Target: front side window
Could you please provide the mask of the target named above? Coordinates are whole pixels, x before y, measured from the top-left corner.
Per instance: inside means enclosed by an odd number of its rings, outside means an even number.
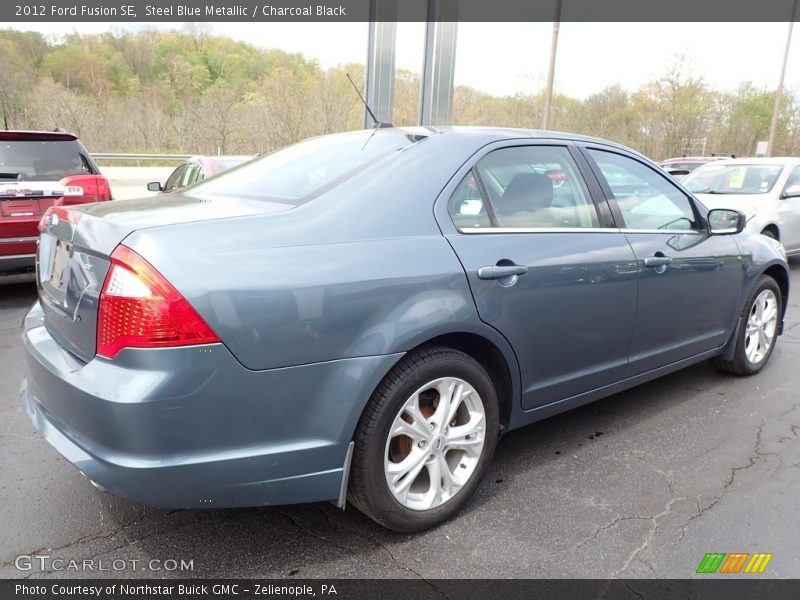
[[[800,166],[796,166],[790,173],[784,186],[784,192],[787,188],[800,184]]]
[[[560,146],[519,146],[492,151],[479,160],[475,168],[460,184],[449,203],[449,211],[457,227],[464,230],[485,227],[514,228],[589,228],[600,227],[597,211],[581,175],[568,150]],[[478,185],[477,176],[483,184],[483,191]]]
[[[186,176],[189,169],[189,164],[187,163],[177,168],[169,177],[164,186],[164,191],[170,191],[182,186],[182,182]]]
[[[589,153],[595,161],[612,192],[624,219],[624,227],[628,229],[667,230],[690,230],[698,228],[697,221],[691,201],[682,191],[653,169],[633,159],[611,152],[589,149]]]

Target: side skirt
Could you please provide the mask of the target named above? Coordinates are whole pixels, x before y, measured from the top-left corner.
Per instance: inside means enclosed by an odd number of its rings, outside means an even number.
[[[526,411],[521,411],[512,417],[508,430],[512,430],[589,403],[594,401],[634,387],[638,385],[711,358],[720,353],[720,348],[711,350],[627,379],[577,395]]]

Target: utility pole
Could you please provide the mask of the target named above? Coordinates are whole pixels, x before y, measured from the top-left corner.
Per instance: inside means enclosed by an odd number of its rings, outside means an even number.
[[[544,109],[541,124],[541,128],[546,130],[551,128],[551,116],[555,66],[557,46],[560,24],[561,8],[562,0],[556,0],[555,19],[553,25],[553,33],[548,76]]]
[[[782,97],[786,67],[787,65],[794,22],[797,10],[798,0],[794,0],[789,26],[785,51],[780,77],[776,93],[769,134],[766,154],[767,158],[773,155],[774,144],[776,135],[777,125]]]

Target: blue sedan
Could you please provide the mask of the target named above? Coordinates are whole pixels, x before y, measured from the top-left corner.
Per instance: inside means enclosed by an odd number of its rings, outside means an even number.
[[[325,136],[304,141],[166,197],[52,208],[42,221],[37,260],[38,300],[23,322],[28,371],[20,398],[36,429],[97,486],[134,501],[162,507],[209,508],[331,501],[343,508],[348,501],[385,527],[416,532],[439,524],[458,511],[481,483],[501,434],[710,358],[721,371],[752,376],[766,365],[782,330],[789,280],[785,253],[777,241],[743,231],[746,217],[736,210],[708,209],[657,166],[635,152],[607,141],[574,135],[509,129],[383,129]]]

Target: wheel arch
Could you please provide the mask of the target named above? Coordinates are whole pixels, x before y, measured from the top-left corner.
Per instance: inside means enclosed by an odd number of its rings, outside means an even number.
[[[419,337],[403,352],[403,356],[426,347],[437,345],[451,348],[464,352],[476,360],[486,369],[495,385],[498,396],[501,432],[505,431],[512,419],[515,408],[519,408],[520,388],[520,372],[516,357],[509,343],[498,333],[491,329],[487,332],[472,331],[464,329],[454,329],[450,331],[431,332],[428,336]],[[383,380],[390,374],[402,357],[398,357],[397,361],[387,368],[353,420],[347,439],[352,441],[357,426],[375,391]]]
[[[777,283],[781,293],[782,316],[785,314],[788,303],[789,287],[789,274],[784,267],[779,264],[773,264],[763,271],[763,274],[772,277]],[[782,321],[779,327],[779,333],[782,333]]]
[[[498,398],[501,433],[506,430],[511,419],[511,413],[514,405],[515,391],[514,381],[511,369],[506,358],[500,348],[487,338],[474,333],[457,332],[437,336],[416,347],[411,352],[427,346],[445,346],[463,352],[478,361],[486,370],[495,386]]]
[[[776,240],[780,241],[780,230],[776,223],[769,223],[762,228],[762,232],[768,230],[772,232]]]
[[[787,309],[789,289],[789,274],[786,268],[780,263],[775,263],[771,264],[750,279],[750,284],[741,296],[740,305],[738,309],[740,315],[744,308],[744,304],[751,291],[762,275],[767,275],[775,280],[779,288],[781,295],[782,314],[778,326],[778,335],[782,334],[783,330],[783,317]],[[739,317],[728,341],[719,355],[719,359],[726,361],[732,360],[735,349],[737,337],[743,322]]]

